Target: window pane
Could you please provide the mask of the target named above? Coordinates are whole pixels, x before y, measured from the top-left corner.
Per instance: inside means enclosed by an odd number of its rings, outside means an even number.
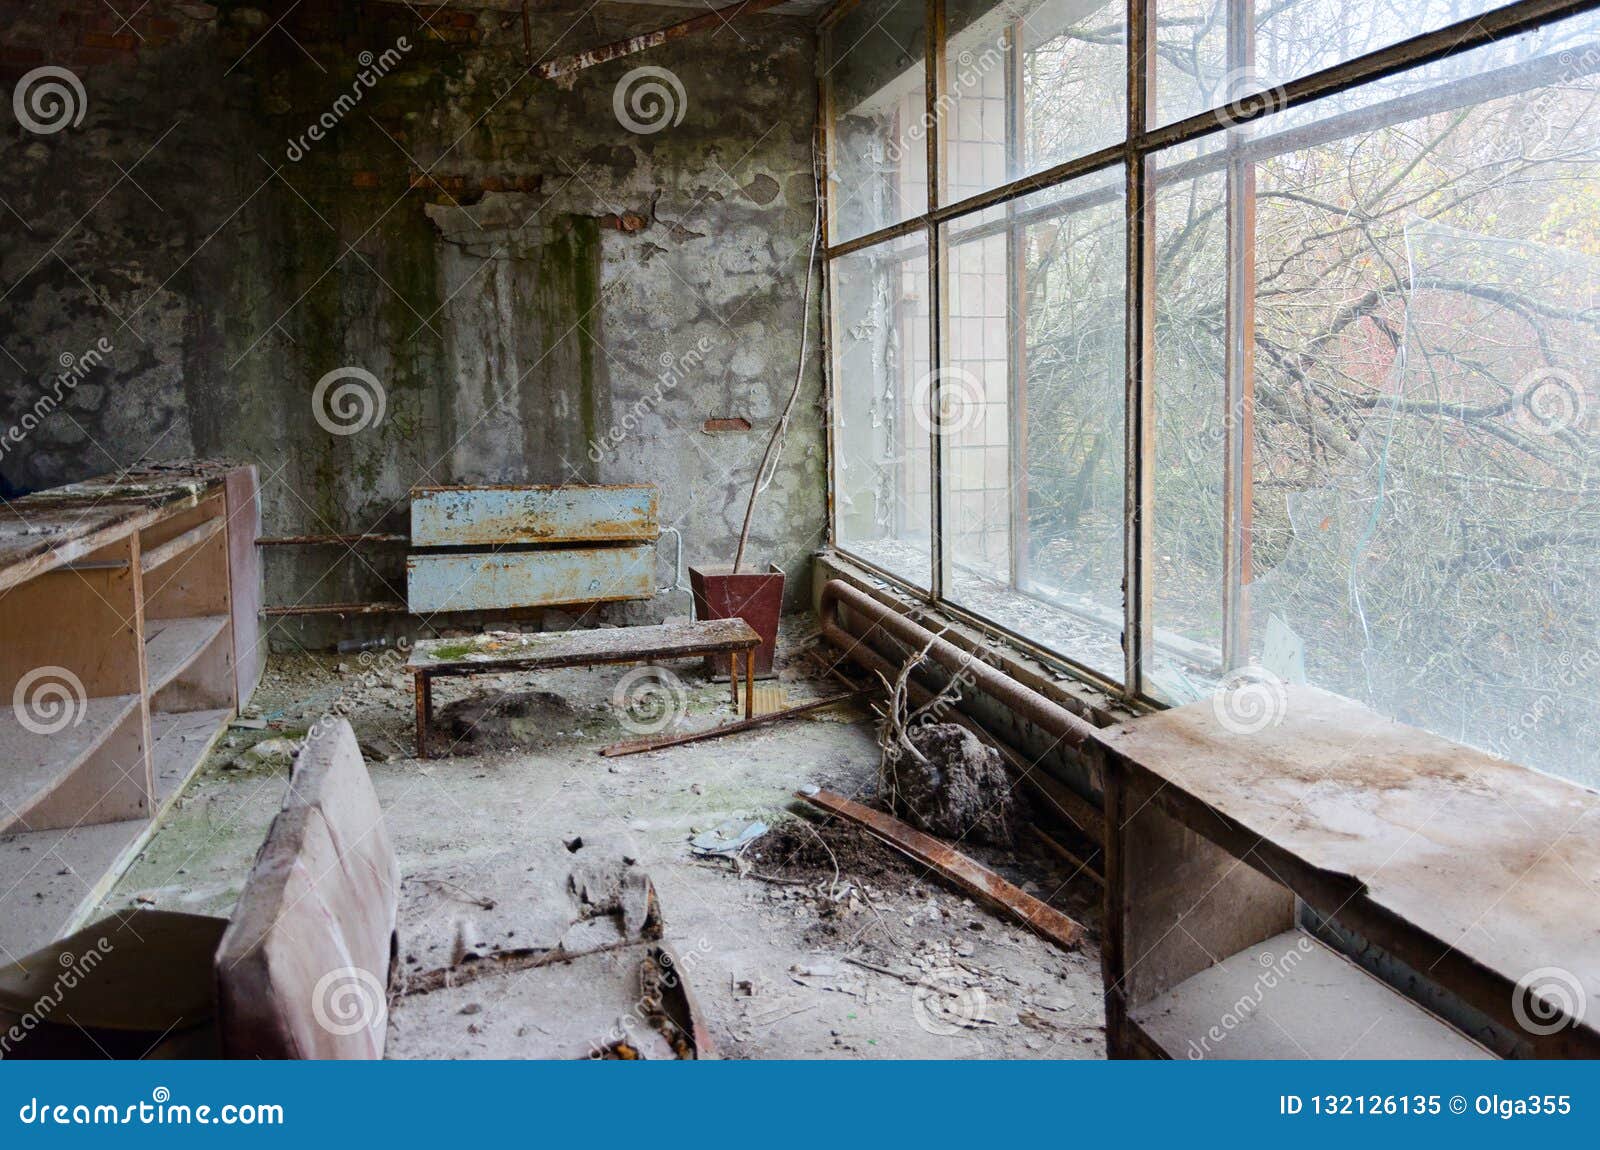
[[[1125,0],[948,0],[944,101],[945,202],[952,203],[1123,139],[1125,129],[1126,43]]]
[[[947,545],[952,565],[948,596],[953,603],[1115,680],[1122,678],[1123,475],[1125,370],[1124,201],[1119,168],[1036,194],[950,225],[946,268],[948,301],[940,385]]]
[[[1169,122],[1232,102],[1404,40],[1507,5],[1508,0],[1156,0],[1156,98],[1150,114],[1153,125]],[[1246,52],[1250,32],[1254,37],[1254,61]],[[1232,56],[1229,50],[1229,34],[1240,38]],[[1253,13],[1253,19],[1235,20],[1235,13]]]
[[[920,233],[835,259],[829,266],[834,386],[834,454],[836,542],[843,548],[923,589],[931,588],[929,354],[928,270],[926,236]]]
[[[1592,367],[1600,358],[1600,92],[1600,18],[1589,15],[1208,140],[1208,157],[1163,157],[1158,209],[1158,398],[1157,571],[1169,587],[1157,597],[1157,628],[1215,651],[1220,642],[1214,606],[1225,592],[1222,443],[1230,420],[1224,370],[1228,310],[1218,285],[1255,267],[1247,409],[1254,426],[1239,474],[1250,481],[1245,525],[1252,549],[1239,625],[1248,658],[1282,679],[1314,682],[1409,722],[1593,786],[1600,782],[1600,620],[1592,601],[1600,570],[1600,402]],[[1256,186],[1246,262],[1226,259],[1228,160]],[[1210,687],[1219,661],[1167,648],[1157,684],[1175,701]]]
[[[1238,419],[1228,419],[1223,364],[1227,256],[1224,174],[1213,166],[1196,176],[1158,177],[1156,195],[1156,351],[1152,374],[1155,393],[1154,549],[1149,559],[1154,618],[1155,666],[1146,688],[1152,696],[1170,702],[1188,701],[1219,680],[1223,670],[1224,448]],[[1163,155],[1163,168],[1173,168],[1176,155]]]
[[[925,5],[923,0],[863,0],[828,32],[825,72],[831,118],[828,126],[830,241],[839,244],[921,214],[928,209],[925,71]]]

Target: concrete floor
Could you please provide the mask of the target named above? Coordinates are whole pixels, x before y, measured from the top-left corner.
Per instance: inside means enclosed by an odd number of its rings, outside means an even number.
[[[626,667],[439,682],[435,706],[533,688],[551,692],[518,721],[483,720],[473,738],[490,731],[500,744],[422,762],[412,757],[412,687],[393,651],[354,655],[275,657],[247,712],[270,722],[268,731],[235,729],[217,746],[150,844],[108,898],[105,909],[136,905],[228,915],[288,780],[287,763],[245,754],[257,740],[300,733],[320,715],[345,708],[361,740],[404,874],[442,867],[492,883],[561,884],[566,877],[550,844],[574,836],[624,836],[654,882],[664,911],[667,941],[682,955],[695,953],[691,982],[721,1056],[747,1058],[1098,1058],[1104,1055],[1099,958],[1093,939],[1098,890],[1043,853],[1007,857],[973,848],[971,853],[1092,927],[1090,943],[1068,955],[968,900],[892,850],[834,827],[823,829],[841,861],[838,880],[826,856],[781,857],[757,844],[748,849],[743,876],[731,860],[694,858],[687,838],[732,818],[761,818],[774,826],[770,842],[810,841],[791,827],[794,789],[809,782],[856,797],[871,795],[878,754],[869,712],[836,709],[741,735],[630,757],[602,759],[595,749],[627,736],[610,698]],[[709,684],[693,663],[674,667],[685,688],[685,729],[730,719],[725,686]],[[447,1019],[427,1047],[470,1055],[494,1005],[483,1018]],[[834,692],[836,685],[782,667],[781,683],[792,703]]]

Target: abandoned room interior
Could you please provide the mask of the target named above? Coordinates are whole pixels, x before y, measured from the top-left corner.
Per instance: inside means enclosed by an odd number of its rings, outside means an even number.
[[[0,1055],[8,1059],[1580,1059],[1600,1056],[1600,9],[1592,0],[212,0],[0,0]]]

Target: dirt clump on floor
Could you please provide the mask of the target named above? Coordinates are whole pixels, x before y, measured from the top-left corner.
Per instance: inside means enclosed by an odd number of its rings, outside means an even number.
[[[838,822],[813,823],[803,818],[793,818],[779,824],[747,848],[746,857],[757,872],[777,878],[807,881],[832,874],[836,866],[842,879],[873,882],[895,881],[920,874],[923,868],[914,869],[911,862],[858,827]]]
[[[456,701],[441,709],[435,721],[437,729],[448,737],[453,745],[450,753],[461,753],[463,749],[486,750],[546,745],[554,736],[573,728],[578,717],[577,711],[567,699],[555,692],[540,690],[479,695]]]
[[[889,798],[893,812],[919,829],[949,841],[974,841],[1008,848],[1016,845],[1019,829],[1027,819],[1022,796],[1015,791],[999,751],[978,739],[971,731],[954,723],[913,724],[906,737],[911,749],[900,746],[884,757],[880,780],[881,793]]]

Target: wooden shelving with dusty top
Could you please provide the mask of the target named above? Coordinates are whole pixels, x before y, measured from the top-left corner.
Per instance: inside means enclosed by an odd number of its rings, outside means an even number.
[[[1114,1057],[1218,1058],[1388,1058],[1597,1057],[1600,1029],[1581,1007],[1600,998],[1600,949],[1594,924],[1600,916],[1600,794],[1380,716],[1360,704],[1309,686],[1284,686],[1261,724],[1229,723],[1227,706],[1209,699],[1135,720],[1105,734],[1106,904],[1103,945],[1109,1053]],[[1538,982],[1547,972],[1564,981],[1567,994]]]
[[[0,961],[15,961],[74,927],[102,899],[257,683],[263,660],[258,631],[259,579],[254,543],[259,523],[254,467],[195,462],[153,466],[30,495],[11,502],[0,516]]]

